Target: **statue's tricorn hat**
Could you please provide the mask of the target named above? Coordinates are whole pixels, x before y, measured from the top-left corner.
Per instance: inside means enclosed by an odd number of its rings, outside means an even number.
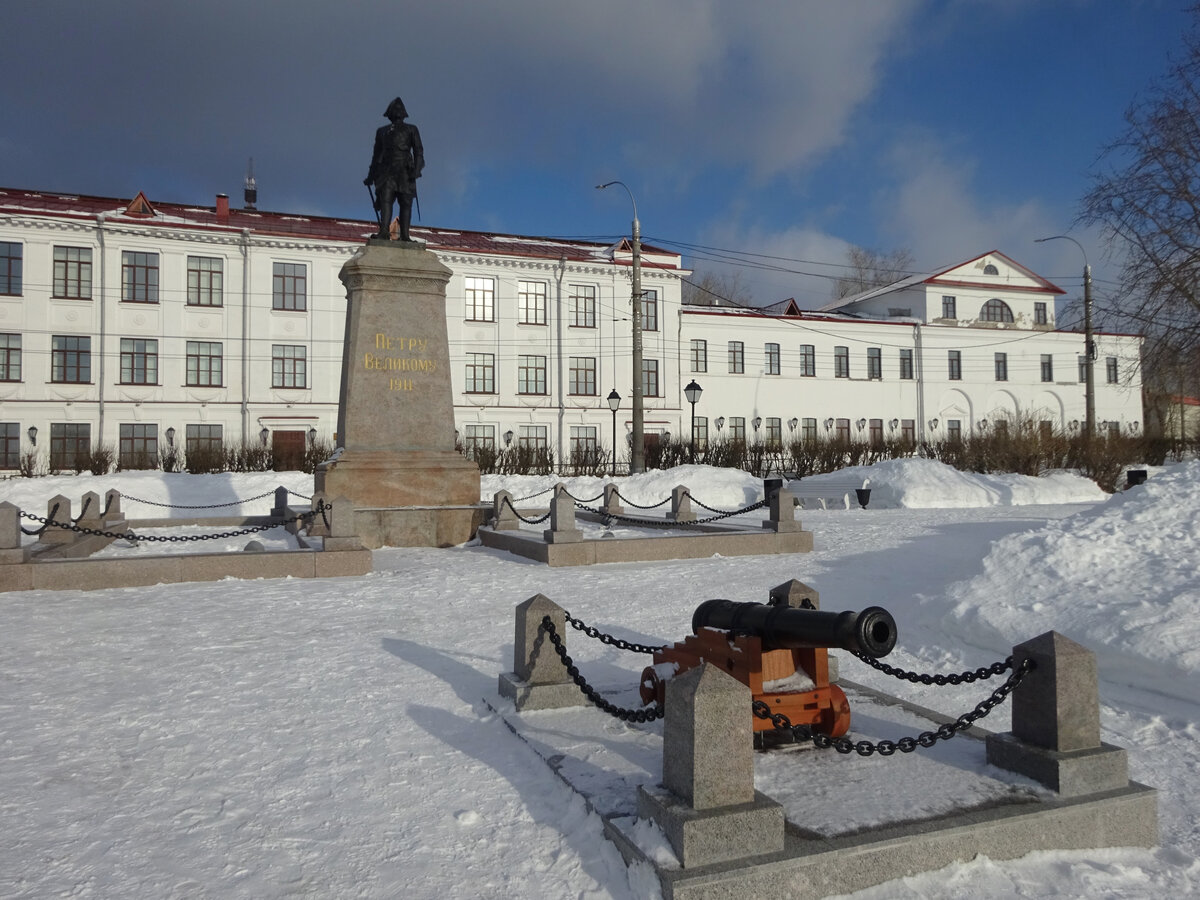
[[[402,118],[407,118],[407,111],[401,98],[396,97],[389,105],[384,114],[389,119],[398,114]]]

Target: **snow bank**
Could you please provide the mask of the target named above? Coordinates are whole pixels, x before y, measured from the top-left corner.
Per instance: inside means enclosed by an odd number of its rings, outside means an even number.
[[[996,542],[985,560],[983,574],[950,587],[950,598],[955,601],[948,625],[973,643],[999,649],[1052,628],[1097,651],[1101,666],[1120,673],[1126,682],[1193,701],[1200,667],[1200,568],[1200,461],[1163,469],[1145,484],[1113,496],[1109,502],[1026,533],[1010,535]]]
[[[915,458],[889,460],[869,466],[849,467],[834,473],[811,476],[803,480],[816,485],[826,481],[867,480],[871,491],[870,508],[967,508],[1096,502],[1104,501],[1110,496],[1090,480],[1069,472],[1055,472],[1039,477],[1010,474],[988,475],[961,471],[935,460]]]

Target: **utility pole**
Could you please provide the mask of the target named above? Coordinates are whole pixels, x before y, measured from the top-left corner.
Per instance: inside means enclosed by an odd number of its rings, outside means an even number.
[[[637,213],[636,201],[627,185],[620,181],[612,181],[596,187],[603,189],[615,184],[621,185],[629,194],[633,208],[632,233],[632,428],[631,442],[630,475],[645,472],[644,449],[643,356],[640,224]]]
[[[1072,242],[1079,248],[1085,263],[1083,279],[1084,295],[1085,365],[1085,414],[1084,433],[1085,441],[1090,444],[1095,435],[1095,398],[1094,363],[1096,355],[1092,319],[1092,284],[1091,271],[1084,248],[1076,239],[1066,235],[1057,235],[1034,240],[1038,243],[1058,239],[1064,239]]]

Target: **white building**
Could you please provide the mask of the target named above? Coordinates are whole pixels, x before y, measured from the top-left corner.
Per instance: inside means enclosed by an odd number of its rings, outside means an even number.
[[[689,353],[688,368],[705,390],[697,410],[697,430],[715,436],[789,440],[791,435],[877,440],[892,438],[941,441],[984,431],[994,423],[1029,422],[1067,431],[1078,430],[1085,417],[1084,339],[1081,333],[1055,331],[1055,298],[1064,291],[995,250],[937,273],[916,276],[839,301],[818,312],[801,311],[789,300],[759,312],[719,307],[684,306],[682,330]],[[1094,375],[1098,429],[1104,433],[1136,433],[1142,427],[1140,337],[1098,333]]]
[[[231,208],[223,195],[210,207],[0,189],[0,469],[13,469],[30,450],[54,468],[70,468],[75,457],[101,444],[117,450],[125,465],[136,465],[171,445],[185,449],[245,441],[269,442],[281,456],[301,450],[309,437],[334,438],[346,304],[339,268],[375,228],[374,223]],[[1065,428],[1083,419],[1084,391],[1077,372],[1082,335],[1054,331],[1054,298],[1062,291],[998,253],[854,298],[823,312],[800,312],[789,302],[761,311],[681,304],[682,257],[647,246],[642,258],[645,427],[648,441],[686,433],[691,412],[682,389],[693,378],[705,390],[696,408],[699,437],[788,438],[799,434],[933,438],[964,434],[1001,414],[1029,416]],[[547,448],[561,461],[575,449],[612,446],[614,424],[623,459],[631,421],[631,284],[628,246],[416,227],[412,232],[454,272],[446,292],[457,429],[464,445],[513,441]],[[1141,423],[1138,337],[1099,335],[1096,417],[1127,431]],[[614,389],[622,399],[615,418],[606,399]]]

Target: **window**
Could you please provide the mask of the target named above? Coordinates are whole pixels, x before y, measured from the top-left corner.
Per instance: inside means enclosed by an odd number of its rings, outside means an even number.
[[[186,341],[186,385],[192,386],[220,387],[223,383],[223,345],[219,342]],[[273,372],[279,358],[274,351],[281,350],[278,344],[273,350]],[[301,385],[273,384],[277,387],[296,386],[304,386],[303,370],[301,373]],[[299,347],[301,351],[301,365],[303,366],[303,347]]]
[[[985,265],[983,272],[984,275],[998,275],[999,273],[998,269],[994,264],[990,264],[990,263]]]
[[[223,426],[219,424],[187,424],[185,431],[185,452],[186,456],[199,455],[214,455],[223,451]]]
[[[545,282],[518,281],[518,324],[546,325],[547,293],[547,286]]]
[[[520,425],[519,430],[518,445],[527,449],[538,450],[548,450],[547,426],[537,425]]]
[[[57,383],[90,383],[90,336],[52,336],[52,366],[51,381]]]
[[[546,395],[546,356],[520,355],[518,359],[518,394]]]
[[[273,283],[272,306],[273,310],[288,310],[303,311],[307,309],[306,294],[306,268],[304,264],[284,263],[273,263]]]
[[[1039,433],[1042,440],[1050,440],[1053,436],[1053,423],[1048,420],[1041,420],[1039,423]]]
[[[473,458],[474,454],[481,450],[493,450],[495,446],[495,440],[494,425],[464,425],[464,433],[463,444],[468,456]]]
[[[1117,357],[1106,357],[1106,379],[1108,384],[1117,384],[1119,380],[1118,375],[1118,361]]]
[[[0,295],[9,295],[18,296],[22,294],[22,272],[23,246],[18,243],[0,241]]]
[[[708,440],[708,417],[695,417],[693,429],[693,438],[696,448],[702,450],[707,448]]]
[[[746,437],[745,426],[745,417],[729,417],[730,438],[731,440],[744,442]]]
[[[643,359],[642,364],[642,388],[644,397],[656,397],[660,396],[659,389],[659,361],[656,359]]]
[[[1034,323],[1038,325],[1044,325],[1048,323],[1047,308],[1047,302],[1038,301],[1034,303]]]
[[[850,420],[847,418],[837,418],[835,425],[835,432],[838,440],[844,442],[849,442],[851,438],[850,429]]]
[[[884,440],[883,433],[883,419],[871,419],[869,422],[869,439],[872,446],[881,446]]]
[[[594,396],[596,392],[596,358],[570,357],[569,364],[569,394],[580,396]]]
[[[470,393],[495,393],[495,367],[493,354],[479,353],[468,353],[466,364],[466,379],[465,392]]]
[[[1053,371],[1053,358],[1051,354],[1042,354],[1040,362],[1041,382],[1053,382],[1054,378]]]
[[[641,326],[643,331],[659,331],[657,290],[645,290],[641,299]]]
[[[911,380],[914,378],[913,349],[900,349],[899,354],[899,378],[902,380]]]
[[[578,460],[585,460],[594,458],[598,449],[597,430],[595,426],[571,426],[569,436],[571,458]]]
[[[1079,383],[1085,383],[1087,379],[1087,359],[1085,355],[1077,355],[1078,373],[1078,379]]]
[[[882,380],[882,371],[881,348],[873,348],[867,348],[867,374],[869,379]]]
[[[816,373],[815,358],[815,345],[800,345],[800,375],[806,377],[815,377]]]
[[[1012,323],[1014,319],[1011,309],[1005,302],[999,299],[991,299],[982,306],[980,317],[981,321],[1001,323]]]
[[[849,352],[848,347],[842,346],[838,346],[834,348],[834,373],[836,378],[850,378],[850,373]]]
[[[596,287],[589,285],[570,285],[570,292],[571,326],[578,327],[595,328],[596,298]]]
[[[1007,381],[1008,377],[1007,354],[1003,352],[996,352],[994,356],[995,378],[996,381]]]
[[[780,345],[776,343],[767,343],[764,348],[765,366],[765,374],[770,375],[781,375],[781,360]]]
[[[90,423],[51,423],[50,452],[49,466],[52,471],[87,468],[90,458]]]
[[[768,447],[777,448],[782,445],[782,418],[772,417],[765,418],[765,440]]]
[[[948,376],[949,380],[961,380],[962,376],[962,366],[961,351],[951,349],[948,353]]]
[[[942,318],[953,319],[957,318],[956,313],[956,297],[952,296],[942,296]]]
[[[915,425],[915,420],[911,419],[903,419],[901,422],[901,440],[909,444],[914,443],[916,438]]]
[[[302,345],[272,345],[272,388],[307,388],[306,355],[306,348]]]
[[[137,423],[135,424],[119,424],[119,467],[123,469],[150,469],[158,467],[158,446],[157,441],[158,425]]]
[[[120,342],[121,384],[135,384],[154,385],[158,383],[158,340],[122,338]]]
[[[494,281],[489,278],[466,276],[464,280],[465,314],[467,320],[474,321],[495,322],[495,292]]]
[[[17,382],[21,381],[22,343],[22,336],[18,334],[6,334],[0,334],[0,381],[8,381]]]
[[[961,442],[962,438],[961,424],[961,420],[955,419],[948,419],[946,423],[947,431],[947,437],[950,442]]]
[[[187,306],[223,306],[223,259],[215,258],[188,256],[187,261]]]
[[[744,346],[743,342],[737,341],[730,341],[728,344],[728,372],[738,374],[744,373]]]
[[[1107,424],[1107,437],[1111,439],[1119,438],[1120,434],[1120,423],[1117,421],[1109,421]]]
[[[121,299],[125,302],[158,303],[159,271],[159,258],[157,253],[122,251],[122,292]]]
[[[20,467],[20,448],[19,423],[0,423],[0,469],[16,469]]]
[[[1009,422],[1005,419],[1000,419],[998,420],[994,420],[993,429],[994,434],[999,438],[1007,438],[1009,433]]]
[[[91,299],[92,269],[92,252],[90,248],[67,247],[55,246],[53,253],[53,298]]]
[[[801,421],[801,437],[805,442],[817,440],[817,420],[814,418],[803,418]]]
[[[707,372],[707,342],[703,340],[692,339],[690,343],[690,367],[691,372],[696,372],[703,373]]]

